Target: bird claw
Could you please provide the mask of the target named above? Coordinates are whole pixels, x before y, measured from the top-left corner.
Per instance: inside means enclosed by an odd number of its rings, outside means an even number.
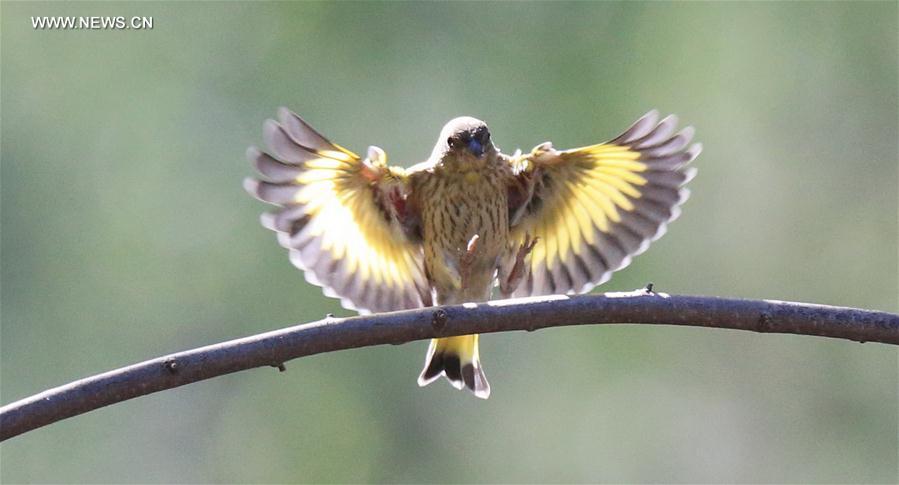
[[[500,289],[505,297],[509,297],[517,288],[527,274],[527,267],[525,263],[526,257],[531,253],[540,237],[532,237],[528,232],[519,247],[515,257],[515,262],[505,281],[501,281]]]
[[[477,233],[469,241],[465,250],[461,255],[460,260],[460,272],[461,287],[464,288],[469,280],[471,267],[473,265],[480,237]]]
[[[518,261],[523,261],[526,256],[531,252],[539,239],[539,237],[533,237],[528,233],[526,233],[524,242],[520,245],[519,250],[517,255]]]

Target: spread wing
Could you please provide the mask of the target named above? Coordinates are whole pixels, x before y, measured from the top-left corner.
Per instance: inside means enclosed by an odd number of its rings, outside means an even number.
[[[265,153],[252,146],[246,154],[263,179],[248,178],[244,184],[247,191],[260,200],[276,205],[278,209],[262,215],[262,224],[277,233],[279,243],[289,250],[290,261],[304,272],[308,282],[322,286],[326,295],[340,298],[344,307],[362,312],[379,312],[421,307],[430,302],[423,272],[421,245],[414,238],[414,216],[408,213],[406,202],[410,190],[404,169],[387,166],[384,151],[372,146],[365,161],[353,153],[327,140],[291,111],[281,107],[278,121],[268,120],[264,125],[264,138],[269,150]]]
[[[695,174],[695,169],[685,166],[701,152],[701,144],[690,144],[694,129],[688,127],[674,135],[677,119],[672,115],[658,122],[658,112],[652,111],[640,119],[620,136],[606,143],[568,150],[558,151],[546,143],[535,148],[530,154],[510,157],[517,184],[510,190],[510,210],[514,241],[524,241],[526,233],[539,238],[530,256],[529,275],[511,295],[516,297],[535,295],[585,292],[608,280],[613,272],[628,265],[632,257],[645,251],[651,242],[664,234],[667,224],[679,215],[679,207],[690,194],[684,186]]]

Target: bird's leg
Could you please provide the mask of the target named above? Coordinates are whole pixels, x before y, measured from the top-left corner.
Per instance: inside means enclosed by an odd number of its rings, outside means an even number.
[[[480,236],[476,233],[469,241],[465,250],[460,257],[460,266],[459,271],[462,289],[466,288],[469,280],[472,265],[474,261]]]
[[[506,277],[500,279],[500,290],[503,298],[508,298],[516,290],[523,279],[527,276],[528,270],[525,261],[527,256],[533,249],[539,238],[535,237],[532,238],[530,234],[526,234],[524,242],[519,247],[516,253],[514,264]]]

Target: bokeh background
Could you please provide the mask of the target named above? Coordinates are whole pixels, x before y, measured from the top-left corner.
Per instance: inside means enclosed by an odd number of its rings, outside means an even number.
[[[443,122],[462,113],[488,120],[498,145],[509,151],[549,140],[563,148],[610,139],[650,108],[679,114],[705,146],[684,214],[651,249],[599,290],[631,290],[652,281],[665,292],[808,301],[897,312],[897,3],[322,3],[2,3],[2,403],[6,403],[72,380],[155,356],[346,312],[306,282],[256,218],[264,207],[241,191],[241,179],[252,173],[243,151],[261,140],[261,123],[283,104],[297,111],[332,139],[358,152],[378,143],[395,163],[412,164],[426,157]],[[421,390],[415,384],[426,342],[332,353],[289,362],[286,374],[261,368],[126,402],[17,437],[1,445],[2,482],[897,482],[897,350],[887,345],[719,330],[638,326],[595,326],[485,336],[482,357],[495,392],[486,403],[441,382]],[[30,16],[153,16],[152,31],[33,30]]]

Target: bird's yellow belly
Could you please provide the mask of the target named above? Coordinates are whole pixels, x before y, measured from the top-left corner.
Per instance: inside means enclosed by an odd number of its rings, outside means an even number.
[[[490,296],[494,281],[498,259],[507,246],[509,236],[507,195],[505,189],[490,175],[457,175],[435,178],[422,209],[422,220],[426,269],[436,294],[438,304],[453,304],[471,301],[486,301]]]

